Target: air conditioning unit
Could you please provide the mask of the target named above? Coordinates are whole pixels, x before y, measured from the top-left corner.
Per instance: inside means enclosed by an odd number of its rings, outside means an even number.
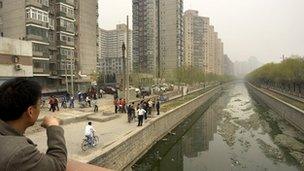
[[[18,71],[22,70],[22,65],[20,64],[16,64],[15,66],[15,70]]]

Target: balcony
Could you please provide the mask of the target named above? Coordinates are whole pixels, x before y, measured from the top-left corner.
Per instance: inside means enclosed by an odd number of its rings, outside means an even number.
[[[34,75],[37,74],[45,74],[49,75],[50,73],[49,69],[43,68],[35,68],[34,66],[33,71]]]
[[[49,24],[45,22],[40,21],[29,18],[26,19],[26,24],[34,24],[42,26],[48,28],[49,26]]]
[[[43,52],[37,51],[33,51],[33,56],[38,57],[42,57],[43,56]]]
[[[26,6],[31,6],[36,7],[45,11],[48,11],[49,10],[49,6],[46,6],[40,3],[36,0],[26,0],[25,5]]]
[[[58,11],[57,14],[58,16],[67,17],[65,18],[75,19],[75,15],[73,14],[66,13],[61,11]]]
[[[61,2],[72,6],[75,6],[74,0],[57,0],[57,2]]]
[[[58,41],[58,44],[65,46],[73,46],[74,48],[75,44],[74,41],[70,42],[66,41],[67,42],[62,41]]]
[[[33,56],[36,57],[45,58],[49,58],[49,53],[46,52],[36,51],[33,50]]]
[[[65,27],[59,26],[58,25],[57,30],[62,31],[63,31],[71,33],[75,33],[75,29]]]
[[[27,40],[33,40],[45,42],[49,42],[49,39],[47,37],[39,36],[31,34],[27,34]]]

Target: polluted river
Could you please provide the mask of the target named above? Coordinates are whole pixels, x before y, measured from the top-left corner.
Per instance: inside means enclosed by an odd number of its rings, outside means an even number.
[[[209,106],[203,106],[198,109],[189,117],[159,141],[132,166],[132,170],[154,170],[173,171],[177,170],[194,171],[203,171],[207,170],[214,171],[246,170],[259,171],[271,170],[276,171],[284,171],[303,170],[304,158],[304,136],[293,127],[270,110],[253,100],[248,92],[244,83],[238,83],[225,88],[221,96]]]

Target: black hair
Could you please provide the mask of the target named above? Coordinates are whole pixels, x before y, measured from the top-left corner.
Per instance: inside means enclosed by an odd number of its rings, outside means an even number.
[[[92,125],[92,122],[88,122],[88,125]]]
[[[41,98],[41,87],[37,82],[25,79],[26,78],[15,78],[10,80],[9,80],[4,83],[0,86],[0,119],[4,121],[11,121],[19,119],[22,115],[30,106],[37,105],[38,100]]]

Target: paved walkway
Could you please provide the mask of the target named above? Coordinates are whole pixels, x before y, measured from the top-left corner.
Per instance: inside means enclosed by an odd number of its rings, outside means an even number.
[[[300,97],[293,95],[283,92],[280,91],[275,89],[270,88],[265,90],[269,90],[282,95],[297,101],[304,103],[304,99]]]
[[[82,111],[78,109],[64,109],[54,113],[47,111],[43,110],[40,118],[46,115],[52,114],[61,119],[66,120],[74,117],[75,121],[75,114],[78,117],[89,117],[89,119],[93,121],[93,125],[96,130],[101,142],[97,147],[87,150],[89,151],[83,152],[81,149],[81,143],[84,137],[84,130],[87,120],[81,120],[67,124],[61,125],[65,131],[65,137],[68,150],[68,157],[82,162],[87,162],[91,160],[98,154],[106,147],[121,139],[128,134],[132,132],[142,128],[143,127],[137,127],[137,122],[135,121],[128,123],[127,120],[127,114],[113,114],[114,109],[112,103],[114,98],[110,95],[107,95],[98,102],[101,109],[99,113],[93,113],[93,108],[87,108]],[[37,144],[37,148],[42,152],[46,151],[47,147],[46,136],[45,130],[37,124],[31,130],[27,131],[26,136],[33,140]],[[177,95],[171,99],[179,98],[182,95]],[[152,119],[148,118],[144,123],[144,125]],[[159,117],[154,114],[153,113],[152,117]],[[108,121],[106,122],[99,122],[102,121]]]
[[[88,151],[84,152],[81,149],[81,143],[84,136],[84,128],[88,121],[82,121],[65,125],[62,126],[65,131],[65,137],[68,150],[69,158],[74,159],[80,161],[86,162],[94,158],[90,157],[95,150],[101,150],[105,147],[113,143],[129,133],[137,129],[139,129],[142,127],[137,127],[137,122],[135,121],[128,123],[126,114],[114,114],[118,118],[105,122],[99,122],[93,121],[93,125],[96,130],[101,142],[96,148],[89,149]],[[31,133],[26,136],[38,145],[38,149],[42,151],[46,151],[47,147],[46,136],[45,130],[41,130]],[[144,122],[144,124],[149,121],[149,119]]]

